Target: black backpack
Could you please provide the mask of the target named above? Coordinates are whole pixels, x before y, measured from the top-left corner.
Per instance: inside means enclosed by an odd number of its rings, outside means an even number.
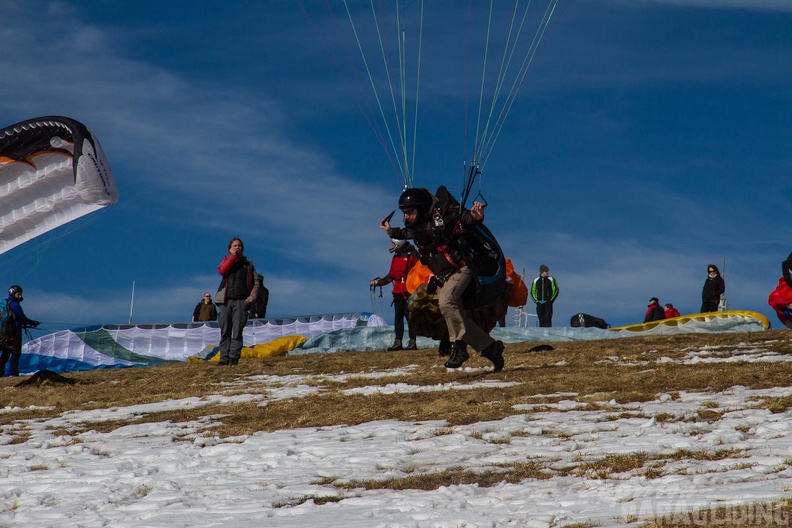
[[[0,351],[10,352],[15,349],[17,342],[17,335],[15,323],[15,315],[10,309],[10,303],[6,300],[0,301]]]
[[[592,327],[604,329],[610,328],[610,325],[606,323],[603,319],[584,313],[579,313],[571,317],[570,323],[572,327],[583,327],[587,328]]]

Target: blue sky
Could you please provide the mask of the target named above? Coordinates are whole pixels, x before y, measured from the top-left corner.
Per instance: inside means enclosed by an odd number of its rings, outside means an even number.
[[[26,287],[25,311],[54,331],[70,325],[127,322],[135,282],[135,323],[188,320],[203,291],[217,289],[217,268],[231,236],[240,236],[271,291],[269,316],[381,310],[392,320],[388,288],[381,302],[372,302],[367,280],[389,270],[389,242],[376,225],[394,207],[402,186],[358,104],[361,99],[340,44],[352,35],[341,3],[334,1],[335,19],[320,1],[292,1],[98,1],[0,0],[1,126],[44,115],[65,115],[84,122],[100,140],[113,170],[120,193],[119,203],[0,255],[5,282]],[[792,2],[777,0],[561,0],[485,169],[480,190],[489,203],[486,221],[517,268],[533,279],[540,264],[548,265],[561,286],[553,323],[565,326],[581,310],[618,325],[642,321],[648,299],[653,295],[687,313],[698,311],[707,263],[725,264],[729,307],[773,314],[765,302],[780,274],[780,264],[792,249],[781,223],[790,215],[792,153]],[[467,5],[449,0],[426,3],[414,181],[433,190],[442,183],[459,194],[465,154]],[[471,57],[481,56],[488,2],[477,2],[470,29]],[[373,51],[372,24],[360,22],[364,49]],[[414,22],[420,2],[402,2],[404,21]],[[369,2],[352,2],[356,20],[362,21]],[[502,26],[506,11],[495,11]]]

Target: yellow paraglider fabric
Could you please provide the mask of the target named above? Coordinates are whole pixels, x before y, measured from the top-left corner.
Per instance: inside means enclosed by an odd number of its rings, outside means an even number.
[[[653,329],[659,325],[670,326],[677,326],[681,327],[692,322],[706,322],[715,319],[725,319],[737,317],[746,317],[755,319],[759,321],[765,330],[769,329],[771,325],[767,317],[760,313],[751,311],[735,310],[730,311],[701,313],[693,314],[650,322],[611,328],[608,330],[619,332],[641,332]]]
[[[298,347],[308,340],[306,336],[285,336],[266,343],[257,344],[252,347],[243,347],[241,351],[241,358],[257,358],[272,357],[284,354]],[[214,363],[219,362],[220,357],[219,353],[215,353],[212,357],[205,360]],[[204,361],[194,356],[187,359],[188,362]]]

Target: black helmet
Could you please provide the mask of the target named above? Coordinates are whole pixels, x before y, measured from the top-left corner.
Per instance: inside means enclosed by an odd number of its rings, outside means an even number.
[[[420,188],[407,188],[401,195],[399,199],[398,205],[401,210],[413,208],[417,209],[421,213],[426,213],[431,206],[432,202],[431,194],[426,189]]]
[[[9,287],[8,292],[9,296],[12,296],[17,293],[22,293],[23,291],[22,287],[18,285],[13,285]]]

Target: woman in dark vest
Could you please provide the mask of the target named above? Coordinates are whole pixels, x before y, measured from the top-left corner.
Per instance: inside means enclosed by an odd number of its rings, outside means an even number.
[[[259,284],[258,275],[252,263],[243,255],[244,245],[240,238],[234,238],[229,242],[228,249],[229,255],[224,257],[217,271],[223,276],[216,298],[217,303],[221,306],[219,325],[221,330],[220,349],[220,365],[234,365],[238,364],[243,344],[243,331],[247,321],[247,310],[256,297]]]

